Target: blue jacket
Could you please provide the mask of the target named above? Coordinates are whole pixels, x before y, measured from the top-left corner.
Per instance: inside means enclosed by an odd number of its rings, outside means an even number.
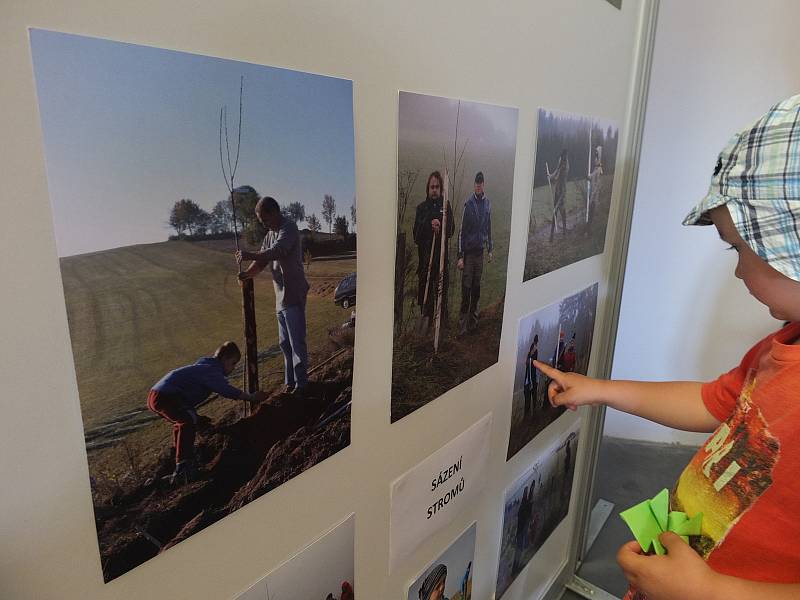
[[[485,193],[480,201],[474,193],[465,201],[458,241],[458,255],[460,259],[466,254],[478,254],[483,252],[485,246],[490,253],[494,250],[491,233],[491,203]]]
[[[193,409],[207,398],[213,391],[221,396],[233,399],[239,399],[242,391],[228,383],[221,361],[212,357],[206,357],[200,359],[192,365],[181,367],[170,372],[155,384],[152,389],[167,394],[174,394],[180,396],[183,400],[186,408]]]

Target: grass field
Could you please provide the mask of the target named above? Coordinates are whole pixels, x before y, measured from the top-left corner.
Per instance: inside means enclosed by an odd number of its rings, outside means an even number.
[[[542,275],[578,261],[603,252],[608,218],[613,177],[613,173],[603,176],[598,206],[595,210],[591,226],[587,232],[586,221],[586,201],[578,186],[585,192],[586,188],[586,181],[575,182],[571,180],[567,185],[565,203],[567,218],[567,235],[562,234],[560,216],[557,216],[557,224],[552,243],[549,238],[553,216],[553,197],[549,185],[541,186],[534,189],[529,220],[529,229],[527,250],[523,281]]]
[[[172,242],[131,246],[61,259],[61,269],[84,426],[87,431],[128,412],[144,407],[148,390],[165,372],[211,354],[221,342],[231,339],[243,346],[241,296],[230,240],[213,243]],[[307,276],[312,287],[307,310],[310,363],[328,354],[327,330],[347,320],[350,313],[333,304],[333,289],[341,277],[356,270],[354,258],[313,263]],[[255,283],[259,349],[270,348],[278,343],[272,282],[268,275],[260,275]],[[278,353],[259,365],[262,388],[282,381],[283,357]]]

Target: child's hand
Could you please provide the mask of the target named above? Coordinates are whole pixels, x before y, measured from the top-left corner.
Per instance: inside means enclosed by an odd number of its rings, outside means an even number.
[[[646,594],[648,600],[699,600],[708,598],[716,585],[717,575],[695,551],[677,535],[671,532],[666,532],[658,538],[667,550],[667,554],[662,556],[653,555],[649,556],[641,554],[641,548],[636,541],[629,542],[621,547],[617,555],[617,560],[630,584],[638,590]]]
[[[548,388],[548,396],[551,406],[564,406],[573,412],[578,406],[599,404],[603,402],[602,390],[606,382],[581,375],[577,373],[565,373],[540,361],[536,360],[532,362],[536,368],[552,380]]]

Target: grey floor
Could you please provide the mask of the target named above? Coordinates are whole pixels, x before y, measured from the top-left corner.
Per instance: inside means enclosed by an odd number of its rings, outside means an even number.
[[[600,449],[593,505],[598,497],[614,503],[614,509],[586,555],[577,575],[621,599],[628,586],[616,562],[615,557],[618,547],[633,538],[626,525],[618,516],[619,512],[654,495],[663,488],[671,488],[684,468],[696,451],[694,447],[623,440],[615,438],[604,438]],[[561,600],[574,600],[582,598],[566,589]]]

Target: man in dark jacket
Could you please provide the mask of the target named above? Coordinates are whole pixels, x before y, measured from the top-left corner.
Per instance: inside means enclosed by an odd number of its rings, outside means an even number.
[[[538,372],[533,363],[534,360],[538,360],[538,334],[535,335],[525,360],[525,368],[524,383],[523,387],[525,403],[524,408],[524,418],[526,418],[532,413],[534,409],[538,409],[537,402],[538,404]]]
[[[417,206],[413,231],[413,238],[418,250],[418,303],[422,315],[432,317],[436,303],[439,282],[441,251],[441,231],[444,218],[443,180],[439,171],[433,171],[428,178],[426,188],[426,199]],[[448,268],[448,255],[446,246],[445,251],[444,272],[442,296],[442,322],[447,324],[447,294],[449,277]],[[451,206],[448,201],[447,208],[446,240],[453,236],[454,226]]]

